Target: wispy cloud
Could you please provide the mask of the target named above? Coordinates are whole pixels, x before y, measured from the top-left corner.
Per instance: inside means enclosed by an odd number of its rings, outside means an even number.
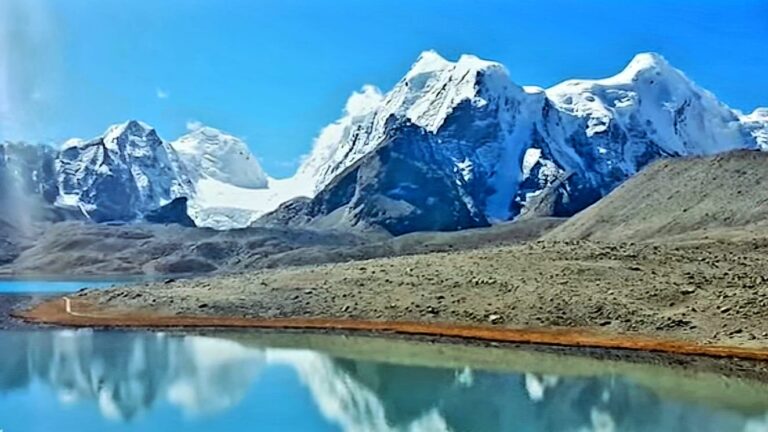
[[[170,97],[170,93],[166,90],[159,88],[157,88],[156,91],[156,95],[158,99],[167,99]]]

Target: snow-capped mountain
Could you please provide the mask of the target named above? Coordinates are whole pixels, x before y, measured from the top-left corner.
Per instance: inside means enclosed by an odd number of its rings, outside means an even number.
[[[483,165],[492,165],[504,157],[495,150],[484,146],[490,142],[506,142],[514,133],[518,118],[528,110],[523,104],[530,102],[522,88],[512,83],[505,68],[497,63],[480,60],[475,56],[464,55],[455,63],[447,61],[431,50],[422,54],[402,80],[385,96],[371,86],[364,87],[362,93],[353,94],[346,106],[344,117],[321,132],[310,155],[300,168],[297,175],[313,181],[315,193],[319,191],[341,172],[375,149],[386,136],[388,120],[391,116],[405,118],[433,135],[439,131],[466,134],[463,145],[469,143],[473,149],[456,148],[458,143],[444,143],[444,150],[454,153],[456,160],[467,153],[479,153]],[[452,118],[456,123],[445,124]]]
[[[188,134],[172,142],[171,146],[178,154],[192,183],[192,188],[188,191],[190,215],[198,226],[220,229],[242,228],[248,226],[259,216],[275,208],[281,203],[289,199],[306,193],[305,188],[300,188],[294,179],[283,180],[273,179],[266,174],[244,141],[214,128],[205,126],[197,126]]]
[[[56,161],[56,168],[59,193],[56,202],[57,206],[77,208],[90,219],[97,222],[108,221],[131,221],[141,217],[145,213],[156,209],[168,203],[175,198],[188,195],[191,185],[177,154],[169,144],[160,139],[155,130],[146,124],[136,121],[128,122],[110,127],[103,136],[87,141],[74,139],[67,141],[61,150]]]
[[[449,229],[462,227],[467,220],[458,214],[466,210],[473,215],[473,225],[508,220],[528,212],[566,217],[590,205],[653,160],[662,157],[710,154],[735,149],[765,149],[768,120],[763,109],[745,117],[721,103],[709,92],[700,88],[658,54],[638,54],[619,75],[599,80],[571,80],[547,89],[517,86],[503,65],[464,55],[455,62],[447,61],[434,52],[423,53],[405,76],[386,95],[369,85],[351,97],[342,118],[321,132],[309,157],[299,169],[296,177],[314,185],[315,201],[333,199],[329,203],[308,202],[284,206],[266,220],[310,221],[329,217],[348,225],[372,223],[396,234],[414,229]],[[372,157],[397,136],[409,142],[396,145],[401,149],[421,145],[426,156],[421,171],[442,172],[441,181],[456,184],[465,208],[437,206],[424,193],[425,184],[415,184],[409,179],[370,182],[371,175],[361,176],[359,172],[386,171],[390,161],[401,161],[396,157]],[[425,222],[425,214],[436,212],[454,216],[454,223]],[[425,134],[397,134],[391,129],[416,125]],[[361,211],[373,202],[377,203],[374,210]],[[325,190],[329,188],[344,189],[336,194]]]
[[[42,146],[15,144],[0,144],[0,196],[5,191],[43,195],[45,202],[96,222],[127,222],[145,220],[173,222],[190,225],[187,212],[197,226],[228,229],[248,226],[260,215],[277,207],[281,202],[306,193],[306,188],[299,187],[293,179],[281,180],[269,178],[243,140],[213,128],[201,126],[170,143],[161,139],[153,127],[141,122],[132,120],[108,128],[103,135],[90,140],[70,139],[58,150]]]
[[[552,153],[543,163],[555,164],[563,175],[574,172],[581,183],[601,196],[654,159],[667,156],[706,155],[739,148],[757,148],[757,143],[734,111],[721,103],[709,92],[698,87],[682,73],[657,54],[641,54],[636,56],[622,72],[613,77],[601,80],[574,80],[565,82],[546,90],[547,99],[546,112],[537,122],[536,128],[542,135],[543,146],[540,151]]]
[[[212,127],[200,126],[170,144],[188,168],[192,181],[198,181],[204,177],[237,187],[249,189],[262,189],[267,187],[268,181],[267,176],[254,156],[242,140]]]
[[[596,201],[653,160],[664,157],[710,154],[735,149],[768,149],[768,108],[744,115],[720,103],[713,94],[701,88],[656,53],[638,54],[618,75],[598,80],[569,80],[548,89],[517,85],[504,65],[467,55],[450,62],[431,50],[423,53],[398,83],[387,93],[368,85],[348,99],[340,119],[323,129],[295,175],[284,180],[268,177],[243,140],[210,127],[198,126],[173,142],[162,141],[153,128],[136,120],[110,127],[103,136],[87,141],[70,139],[56,156],[53,183],[40,170],[36,188],[59,207],[75,209],[95,221],[134,221],[180,198],[187,198],[188,213],[198,226],[226,229],[250,226],[253,222],[338,227],[375,227],[397,234],[418,230],[447,230],[486,225],[530,214],[569,216]]]

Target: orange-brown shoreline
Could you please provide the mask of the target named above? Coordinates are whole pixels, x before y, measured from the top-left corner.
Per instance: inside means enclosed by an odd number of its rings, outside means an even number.
[[[102,309],[95,305],[79,300],[72,300],[68,310],[64,297],[42,303],[28,310],[15,312],[14,316],[31,323],[60,325],[73,327],[148,328],[221,328],[297,329],[333,331],[358,331],[392,333],[402,335],[444,337],[479,340],[489,342],[518,343],[583,348],[618,349],[720,358],[733,358],[762,361],[768,361],[768,349],[705,345],[687,341],[655,339],[633,335],[600,333],[584,329],[553,328],[549,329],[517,329],[493,326],[464,325],[445,323],[430,323],[320,318],[274,318],[270,319],[205,315],[197,316],[176,316]]]

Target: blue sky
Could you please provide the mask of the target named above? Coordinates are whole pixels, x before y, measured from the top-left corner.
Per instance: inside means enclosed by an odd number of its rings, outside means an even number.
[[[319,129],[338,118],[349,94],[369,82],[387,91],[405,72],[421,51],[433,48],[451,60],[466,52],[505,63],[517,84],[548,86],[568,78],[609,76],[617,72],[639,51],[657,51],[726,103],[745,112],[768,104],[768,0],[635,0],[407,0],[2,0],[0,7],[0,87],[0,115],[4,116],[0,137],[59,142],[71,136],[90,137],[101,133],[108,125],[134,117],[154,125],[163,137],[171,140],[184,132],[186,122],[194,119],[245,138],[268,172],[278,177],[292,174],[301,155],[308,152]]]

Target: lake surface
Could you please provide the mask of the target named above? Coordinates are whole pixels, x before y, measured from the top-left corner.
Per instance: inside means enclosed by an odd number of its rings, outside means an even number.
[[[49,331],[0,332],[0,427],[4,432],[99,431],[465,431],[654,431],[734,431],[755,432],[768,430],[768,388],[761,383],[739,381],[713,375],[683,376],[678,372],[643,366],[629,366],[624,369],[582,358],[513,352],[509,350],[410,344],[362,338],[336,338],[326,345],[335,353],[303,348],[291,335],[278,340],[250,339],[242,332],[235,339],[144,333],[55,330]]]
[[[114,281],[102,281],[98,280],[88,281],[45,281],[23,280],[9,280],[7,281],[0,281],[0,294],[33,293],[63,293],[74,292],[82,288],[105,288],[117,283]]]

